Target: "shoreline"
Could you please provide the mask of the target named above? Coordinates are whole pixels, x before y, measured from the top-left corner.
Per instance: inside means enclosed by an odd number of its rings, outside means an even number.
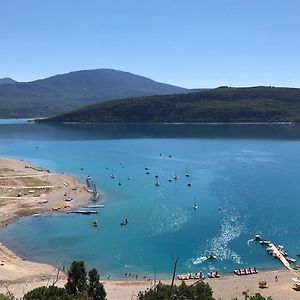
[[[35,214],[68,212],[74,209],[79,208],[86,204],[90,203],[91,194],[87,192],[85,186],[78,180],[74,177],[66,174],[53,173],[40,167],[34,166],[28,161],[0,157],[0,227],[17,220],[22,217],[35,215]]]
[[[44,170],[36,170],[34,168],[26,168],[30,163],[20,160],[0,158],[0,183],[1,196],[11,188],[11,184],[21,183],[17,181],[25,177],[33,178],[31,183],[38,183],[37,179],[46,181],[44,177],[52,183],[59,182],[56,191],[50,191],[36,197],[29,195],[18,197],[11,197],[18,199],[18,204],[22,199],[29,209],[25,210],[23,206],[19,207],[14,205],[11,208],[10,203],[0,206],[0,215],[3,225],[23,217],[32,217],[35,213],[45,214],[49,213],[55,215],[61,211],[57,211],[53,212],[52,206],[62,201],[55,198],[62,197],[66,190],[71,194],[73,185],[77,185],[76,194],[80,194],[78,201],[72,203],[72,209],[83,205],[87,203],[90,196],[81,183],[73,177],[63,174],[49,173]],[[273,300],[277,300],[296,299],[300,296],[300,292],[295,292],[292,288],[291,278],[296,276],[297,272],[281,269],[259,271],[257,275],[239,276],[230,273],[222,274],[220,279],[205,279],[214,291],[214,297],[217,299],[230,300],[235,297],[242,299],[242,292],[248,290],[253,294],[258,292],[265,296],[272,296]],[[66,274],[62,271],[58,271],[59,266],[54,266],[50,264],[36,262],[23,258],[12,251],[0,241],[0,293],[5,293],[9,290],[17,297],[21,297],[27,292],[32,289],[40,286],[52,284],[58,278],[56,285],[62,287],[66,282]],[[111,279],[102,281],[108,294],[108,300],[119,299],[127,300],[131,299],[135,299],[139,291],[143,291],[154,285],[153,279],[148,279],[135,280],[131,278]],[[263,280],[268,282],[269,288],[262,290],[258,288],[258,281]],[[47,198],[49,202],[42,205],[36,208],[37,199]],[[7,215],[6,211],[9,207],[15,212]],[[168,284],[171,280],[163,278],[161,282]],[[279,283],[274,280],[276,274],[279,278]],[[187,284],[194,283],[196,280],[188,280]],[[176,284],[180,284],[180,280],[176,280]],[[61,184],[61,182],[69,183],[67,185]],[[3,223],[3,213],[6,218]],[[6,177],[2,174],[4,169]],[[35,189],[31,185],[29,189]],[[66,212],[63,208],[61,212]]]
[[[143,125],[141,124],[150,125],[298,125],[300,122],[288,121],[269,122],[265,121],[257,122],[92,122],[70,121],[54,122],[52,121],[47,122],[43,121],[48,119],[46,118],[37,118],[39,119],[34,119],[29,122],[32,122],[38,124],[75,124],[73,125],[80,124],[132,124],[136,124]]]
[[[260,271],[257,275],[239,276],[232,274],[227,274],[217,279],[206,278],[204,281],[208,283],[212,289],[215,299],[231,300],[236,297],[240,300],[244,299],[241,294],[246,290],[251,294],[259,293],[266,297],[271,296],[273,300],[291,300],[300,298],[300,292],[293,291],[292,286],[291,278],[297,276],[296,272],[283,269],[278,270]],[[19,257],[2,243],[0,243],[0,264],[5,259],[5,266],[0,265],[0,292],[5,294],[8,290],[13,293],[16,297],[21,297],[29,291],[37,287],[44,286],[48,286],[54,283],[59,287],[63,287],[67,280],[67,276],[65,272],[56,267],[49,264],[34,262]],[[125,300],[137,299],[137,296],[140,291],[145,291],[152,287],[159,282],[166,284],[170,284],[172,279],[157,279],[156,282],[152,279],[141,279],[135,280],[131,278],[129,279],[110,279],[100,280],[103,284],[107,293],[107,300],[116,300],[120,299]],[[267,281],[268,288],[264,289],[258,288],[258,282],[262,280]],[[192,284],[198,280],[187,280],[186,284]],[[174,284],[178,285],[182,282],[176,279]],[[278,276],[278,282],[275,281],[275,276]]]

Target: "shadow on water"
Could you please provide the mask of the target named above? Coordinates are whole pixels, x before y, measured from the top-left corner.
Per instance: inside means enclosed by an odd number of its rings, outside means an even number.
[[[209,138],[228,139],[258,139],[281,140],[300,140],[300,125],[294,124],[225,124],[221,125],[215,124],[123,124],[119,123],[115,124],[46,124],[23,123],[19,124],[1,124],[0,129],[0,137],[4,139],[39,140],[96,140],[154,138],[201,138],[205,139]]]

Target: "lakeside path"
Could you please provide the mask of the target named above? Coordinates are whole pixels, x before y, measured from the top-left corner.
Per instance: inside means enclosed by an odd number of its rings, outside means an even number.
[[[81,183],[72,177],[61,174],[53,174],[46,171],[38,171],[28,162],[0,157],[0,222],[2,226],[23,216],[28,216],[39,213],[53,212],[52,207],[65,203],[64,198],[69,197],[75,199],[68,203],[70,208],[58,210],[62,212],[87,204],[90,196]],[[235,297],[243,299],[242,292],[248,290],[252,293],[260,292],[263,296],[272,296],[273,300],[295,300],[300,299],[300,292],[293,291],[291,278],[298,276],[294,271],[284,270],[259,272],[255,275],[243,276],[225,276],[218,279],[207,279],[214,292],[215,299],[230,300]],[[55,281],[57,286],[63,286],[66,282],[66,275],[53,266],[45,264],[28,261],[17,256],[0,242],[0,293],[12,292],[15,296],[19,298],[32,289],[37,287],[51,285]],[[153,285],[153,281],[135,280],[107,280],[103,282],[108,295],[107,300],[125,300],[136,299],[138,292],[146,290]],[[268,288],[263,290],[258,288],[258,283],[261,279],[267,281]],[[49,200],[44,204],[38,204],[37,201],[43,199]],[[170,280],[163,280],[163,283],[170,283]],[[274,282],[277,274],[279,282]],[[181,284],[177,280],[175,284]],[[195,281],[187,281],[188,284]],[[22,194],[18,198],[18,193]]]

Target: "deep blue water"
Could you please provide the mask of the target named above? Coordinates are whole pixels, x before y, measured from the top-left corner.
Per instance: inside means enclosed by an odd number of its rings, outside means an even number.
[[[0,125],[0,155],[24,159],[57,172],[63,172],[74,175],[83,181],[87,175],[91,175],[102,193],[100,202],[106,205],[97,216],[100,226],[94,229],[90,224],[94,216],[58,215],[47,215],[40,217],[26,217],[0,230],[0,239],[18,253],[30,259],[54,264],[69,263],[74,259],[83,259],[89,267],[97,267],[101,274],[122,277],[127,273],[152,276],[155,272],[163,276],[170,276],[173,259],[179,256],[178,272],[218,270],[222,272],[231,272],[235,267],[255,266],[260,269],[281,267],[279,263],[267,255],[264,247],[254,242],[247,243],[257,232],[279,244],[283,244],[293,258],[300,250],[300,127],[293,125],[131,125],[43,125],[16,122]],[[219,258],[214,261],[208,261],[203,258],[211,252]],[[154,176],[157,172],[161,186],[156,187]],[[126,217],[130,224],[121,227],[120,222]],[[174,176],[175,170],[179,178],[169,183],[168,178]],[[188,169],[191,176],[189,180],[184,175]],[[150,170],[150,175],[145,174],[145,164]],[[115,181],[109,177],[112,171],[116,176]],[[194,200],[199,210],[193,211]],[[193,184],[187,187],[188,180]],[[122,185],[118,186],[119,177]]]

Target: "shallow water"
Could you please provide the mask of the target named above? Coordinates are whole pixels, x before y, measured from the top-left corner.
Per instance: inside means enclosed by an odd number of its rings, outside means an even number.
[[[83,259],[89,267],[97,267],[104,276],[111,275],[116,279],[127,273],[151,276],[155,273],[165,276],[170,276],[174,259],[179,256],[178,272],[208,271],[214,269],[224,272],[230,272],[237,267],[255,266],[260,269],[281,267],[279,263],[267,255],[264,248],[255,242],[246,242],[258,233],[278,244],[283,244],[293,258],[300,250],[300,222],[299,218],[300,198],[300,127],[292,125],[121,125],[46,125],[45,124],[0,124],[0,155],[25,159],[54,171],[70,173],[83,181],[89,174],[102,192],[101,203],[106,204],[97,216],[100,226],[94,229],[90,224],[94,216],[61,215],[23,218],[0,231],[0,239],[18,253],[28,258],[57,265],[63,262],[69,263],[74,259]],[[219,259],[210,262],[204,258],[209,254],[215,254]],[[154,176],[157,172],[161,186],[156,187]],[[129,220],[128,226],[119,226],[124,217]],[[178,180],[168,181],[177,172]],[[150,175],[145,174],[145,165],[149,167]],[[192,208],[195,201],[199,207],[196,211]],[[114,180],[109,177],[112,172],[117,176]],[[189,179],[184,176],[187,170],[191,175]],[[186,186],[190,180],[192,187]],[[118,186],[119,179],[123,185]]]

